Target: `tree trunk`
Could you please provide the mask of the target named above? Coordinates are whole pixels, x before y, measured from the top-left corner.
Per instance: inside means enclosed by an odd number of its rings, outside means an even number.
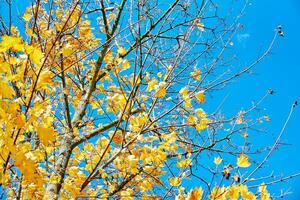
[[[71,142],[73,137],[72,136],[72,132],[69,132],[64,138],[63,143],[60,148],[59,153],[59,154],[55,163],[55,168],[53,172],[52,171],[51,176],[56,175],[60,176],[59,177],[59,181],[56,183],[49,183],[46,188],[46,192],[45,199],[58,199],[60,191],[62,187],[64,180],[65,174],[69,159],[71,155],[72,151],[72,147]]]

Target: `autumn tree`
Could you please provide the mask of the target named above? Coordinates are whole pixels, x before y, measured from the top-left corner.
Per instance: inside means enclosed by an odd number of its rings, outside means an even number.
[[[45,0],[19,1],[8,0],[0,2],[8,11],[1,14],[0,69],[0,175],[2,196],[11,199],[153,199],[240,199],[272,199],[266,185],[277,182],[266,183],[256,172],[262,168],[278,144],[284,128],[267,152],[251,148],[248,130],[269,119],[264,115],[253,115],[254,111],[266,97],[273,94],[272,90],[250,107],[241,111],[230,117],[216,108],[214,112],[208,112],[210,103],[208,96],[213,95],[233,80],[252,71],[255,66],[270,53],[277,38],[283,34],[281,27],[275,29],[273,38],[269,36],[270,44],[262,54],[247,65],[241,66],[234,65],[233,38],[244,26],[239,22],[249,2],[226,3],[225,8],[211,0],[186,1],[182,0],[153,1],[149,0],[69,0]],[[24,13],[14,13],[19,4],[28,4]],[[261,153],[264,160],[255,156]],[[291,114],[296,104],[291,107]]]

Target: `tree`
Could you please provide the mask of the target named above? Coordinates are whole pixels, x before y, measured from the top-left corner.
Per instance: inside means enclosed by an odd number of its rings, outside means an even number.
[[[209,114],[206,109],[209,104],[206,97],[223,88],[233,80],[249,72],[269,54],[277,37],[283,35],[282,27],[277,28],[269,46],[261,56],[242,68],[234,66],[233,44],[231,39],[244,27],[239,21],[249,2],[233,5],[233,11],[223,16],[219,5],[212,1],[184,1],[180,0],[154,1],[143,0],[135,1],[74,0],[70,1],[56,0],[34,0],[16,24],[12,25],[14,1],[6,0],[9,13],[8,21],[1,17],[0,67],[0,156],[0,178],[3,191],[8,198],[25,199],[73,199],[77,198],[152,199],[176,198],[181,199],[257,199],[272,199],[266,185],[277,182],[266,183],[255,175],[263,166],[277,146],[285,127],[261,161],[256,155],[264,152],[259,149],[252,149],[246,131],[259,125],[261,121],[268,121],[268,116],[257,116],[252,113],[266,97],[273,94],[272,89],[257,103],[233,116],[228,116],[217,110]],[[190,179],[198,181],[188,191],[181,185]],[[248,188],[249,183],[258,180],[262,183]],[[296,103],[291,107],[291,115]]]

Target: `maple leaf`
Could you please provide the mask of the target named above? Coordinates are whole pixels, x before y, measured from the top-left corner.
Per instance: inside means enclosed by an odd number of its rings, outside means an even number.
[[[187,87],[183,87],[179,92],[179,94],[183,96],[183,97],[187,96],[189,91]]]
[[[187,200],[201,200],[204,192],[202,188],[200,187],[198,188],[196,188],[190,191],[187,197]]]
[[[240,167],[246,168],[250,166],[251,165],[249,161],[249,157],[248,156],[244,154],[240,154],[240,155],[237,159],[237,165]]]
[[[201,91],[197,93],[196,92],[195,96],[198,102],[201,103],[205,102],[205,95],[204,91]]]
[[[124,56],[127,52],[127,50],[123,47],[119,47],[117,51],[120,56]]]
[[[160,82],[159,85],[156,85],[156,91],[155,96],[158,98],[162,98],[166,96],[166,82]]]
[[[47,146],[51,145],[55,140],[56,138],[56,133],[51,127],[47,127],[39,126],[35,128],[37,129],[36,130],[38,134],[39,138],[44,145]]]
[[[181,183],[181,179],[177,177],[173,177],[169,178],[170,185],[173,186],[179,186]]]
[[[214,163],[217,165],[221,164],[222,160],[223,159],[219,157],[215,157],[214,159]]]
[[[189,166],[192,165],[192,160],[189,158],[182,160],[178,162],[177,162],[176,166],[180,168],[184,168]]]
[[[153,90],[158,83],[159,82],[155,79],[152,79],[152,80],[148,82],[148,84],[147,91],[150,92]]]

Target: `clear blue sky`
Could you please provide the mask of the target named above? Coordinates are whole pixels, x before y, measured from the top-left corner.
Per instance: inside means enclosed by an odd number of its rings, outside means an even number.
[[[229,96],[223,108],[235,114],[241,107],[251,106],[251,100],[257,100],[264,95],[270,87],[277,93],[265,101],[262,106],[271,118],[271,122],[265,125],[269,133],[258,139],[257,143],[270,145],[274,139],[279,133],[288,114],[291,105],[296,99],[300,100],[300,77],[299,79],[300,69],[299,63],[300,55],[300,26],[299,22],[300,16],[300,0],[279,1],[269,0],[253,0],[251,6],[247,9],[246,14],[241,20],[245,26],[244,32],[239,34],[246,34],[242,42],[237,42],[238,37],[235,38],[235,45],[239,54],[239,61],[247,63],[256,58],[259,52],[266,48],[273,36],[275,27],[280,24],[283,28],[285,36],[278,39],[271,54],[263,62],[256,66],[254,74],[243,76],[227,87],[220,97],[228,95]],[[263,172],[266,173],[273,171],[278,174],[282,173],[286,175],[292,174],[300,171],[300,132],[300,106],[295,111],[283,136],[283,141],[291,145],[281,146],[279,150],[275,151]],[[280,187],[286,190],[290,189],[293,193],[285,197],[284,199],[296,200],[300,199],[300,192],[298,188],[300,184],[300,177],[291,180],[280,185],[270,187],[271,192],[279,192]],[[18,8],[21,14],[26,5],[19,5]],[[6,11],[0,8],[1,14]]]
[[[267,126],[269,133],[264,137],[259,139],[258,143],[272,144],[272,136],[276,137],[279,133],[288,114],[291,105],[296,99],[300,100],[300,67],[299,65],[300,53],[299,49],[300,45],[300,26],[299,22],[300,16],[300,0],[279,1],[269,0],[252,1],[252,5],[247,9],[246,14],[241,21],[245,24],[244,33],[248,35],[242,45],[237,43],[240,61],[244,58],[246,62],[251,58],[255,58],[262,49],[265,49],[272,38],[275,27],[280,24],[283,28],[285,34],[284,38],[278,38],[275,46],[271,54],[253,70],[254,74],[250,76],[244,76],[226,89],[230,96],[227,101],[226,108],[236,111],[241,107],[245,107],[251,104],[251,100],[258,100],[270,87],[276,92],[275,95],[269,98],[264,102],[262,107],[267,109],[266,111],[270,116],[272,121]],[[273,170],[279,174],[282,173],[286,175],[300,171],[300,106],[297,107],[283,136],[283,142],[290,144],[289,146],[281,146],[279,150],[274,153],[268,163],[268,168],[263,171],[267,172]],[[280,188],[292,190],[293,194],[288,195],[283,199],[300,200],[300,192],[298,188],[300,184],[300,177],[270,188],[278,193]]]

